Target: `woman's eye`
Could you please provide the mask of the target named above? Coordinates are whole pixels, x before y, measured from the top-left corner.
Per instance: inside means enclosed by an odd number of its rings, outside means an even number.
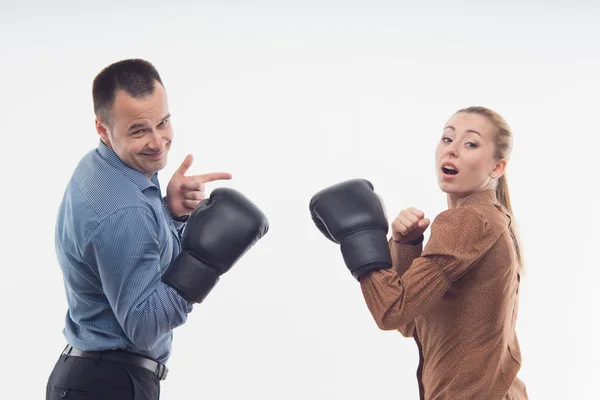
[[[452,139],[448,137],[444,137],[443,136],[442,141],[449,143],[453,142],[452,141]]]
[[[467,141],[466,146],[471,148],[475,148],[478,146],[474,143],[472,142],[468,142]]]

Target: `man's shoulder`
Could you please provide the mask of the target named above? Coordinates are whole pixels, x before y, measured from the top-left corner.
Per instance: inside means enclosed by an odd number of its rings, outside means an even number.
[[[148,202],[137,185],[125,176],[122,172],[104,160],[98,153],[97,148],[84,155],[76,167],[72,177],[72,184],[76,184],[76,189],[81,195],[87,205],[92,208],[101,220],[123,209],[128,209],[132,207],[144,207]]]

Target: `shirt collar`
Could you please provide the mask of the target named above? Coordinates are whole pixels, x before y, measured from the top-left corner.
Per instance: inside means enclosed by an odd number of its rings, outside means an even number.
[[[113,150],[108,147],[105,143],[100,140],[97,150],[99,154],[103,159],[137,185],[140,189],[142,191],[150,187],[156,187],[160,189],[160,186],[157,177],[157,173],[153,174],[151,180],[139,171],[125,164]]]

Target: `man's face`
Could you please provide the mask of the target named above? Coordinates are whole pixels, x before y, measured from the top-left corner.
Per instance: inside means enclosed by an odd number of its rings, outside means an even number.
[[[173,131],[171,125],[166,92],[164,88],[159,82],[155,82],[155,89],[153,94],[137,99],[130,96],[123,90],[117,91],[111,113],[112,119],[109,124],[96,118],[97,130],[105,144],[114,151],[125,164],[141,172],[149,178],[155,173],[164,168],[167,162],[167,157],[173,137]]]

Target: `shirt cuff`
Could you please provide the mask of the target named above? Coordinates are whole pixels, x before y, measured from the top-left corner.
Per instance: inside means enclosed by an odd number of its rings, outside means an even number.
[[[173,221],[175,227],[178,231],[182,229],[185,225],[189,217],[189,215],[187,215],[183,217],[179,219],[178,219],[172,216],[171,217]]]

